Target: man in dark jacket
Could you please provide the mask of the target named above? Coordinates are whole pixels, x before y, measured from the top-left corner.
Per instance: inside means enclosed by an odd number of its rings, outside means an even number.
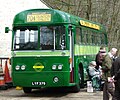
[[[97,71],[101,65],[102,66],[103,59],[103,55],[101,54],[106,53],[106,51],[105,47],[101,46],[103,47],[100,47],[100,49],[96,56],[95,60],[97,65],[96,67]]]
[[[120,54],[118,58],[115,58],[117,59],[113,62],[111,70],[111,76],[114,77],[115,83],[115,85],[114,98],[115,96],[116,100],[120,100]],[[120,50],[119,49],[119,51],[120,51]]]

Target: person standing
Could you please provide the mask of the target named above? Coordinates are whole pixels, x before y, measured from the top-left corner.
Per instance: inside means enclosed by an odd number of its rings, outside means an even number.
[[[96,69],[99,69],[100,66],[102,66],[103,57],[102,54],[105,53],[106,53],[106,51],[105,47],[101,46],[99,52],[97,54],[95,59],[96,63]]]
[[[115,86],[114,97],[117,99],[115,100],[120,100],[120,49],[117,53],[117,57],[113,63],[111,69],[111,77],[113,77]]]
[[[102,76],[103,80],[105,80],[104,86],[103,89],[103,100],[109,100],[110,96],[111,93],[112,99],[113,100],[115,100],[113,94],[114,96],[114,88],[111,83],[111,82],[108,81],[108,78],[111,77],[110,71],[112,66],[114,56],[116,55],[117,49],[116,48],[112,48],[109,53],[108,51],[108,54],[105,54],[103,59],[102,66],[102,72],[103,70]]]

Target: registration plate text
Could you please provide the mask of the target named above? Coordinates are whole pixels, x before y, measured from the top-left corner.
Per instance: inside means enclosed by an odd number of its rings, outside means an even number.
[[[34,86],[37,85],[41,86],[42,85],[46,85],[46,82],[32,82],[33,87]]]

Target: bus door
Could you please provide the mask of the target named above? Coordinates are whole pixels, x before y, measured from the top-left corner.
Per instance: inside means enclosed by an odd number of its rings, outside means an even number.
[[[70,56],[69,60],[70,64],[70,82],[73,83],[74,77],[74,35],[72,26],[69,26],[69,35],[70,45],[69,43],[70,51]]]

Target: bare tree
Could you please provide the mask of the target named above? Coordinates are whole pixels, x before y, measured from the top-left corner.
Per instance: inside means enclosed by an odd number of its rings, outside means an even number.
[[[84,18],[97,22],[101,23],[102,24],[106,27],[108,35],[109,45],[110,49],[111,47],[115,47],[120,48],[120,42],[119,44],[120,38],[120,16],[119,18],[120,14],[120,0],[39,0],[45,3],[48,7],[64,11],[81,17]]]

